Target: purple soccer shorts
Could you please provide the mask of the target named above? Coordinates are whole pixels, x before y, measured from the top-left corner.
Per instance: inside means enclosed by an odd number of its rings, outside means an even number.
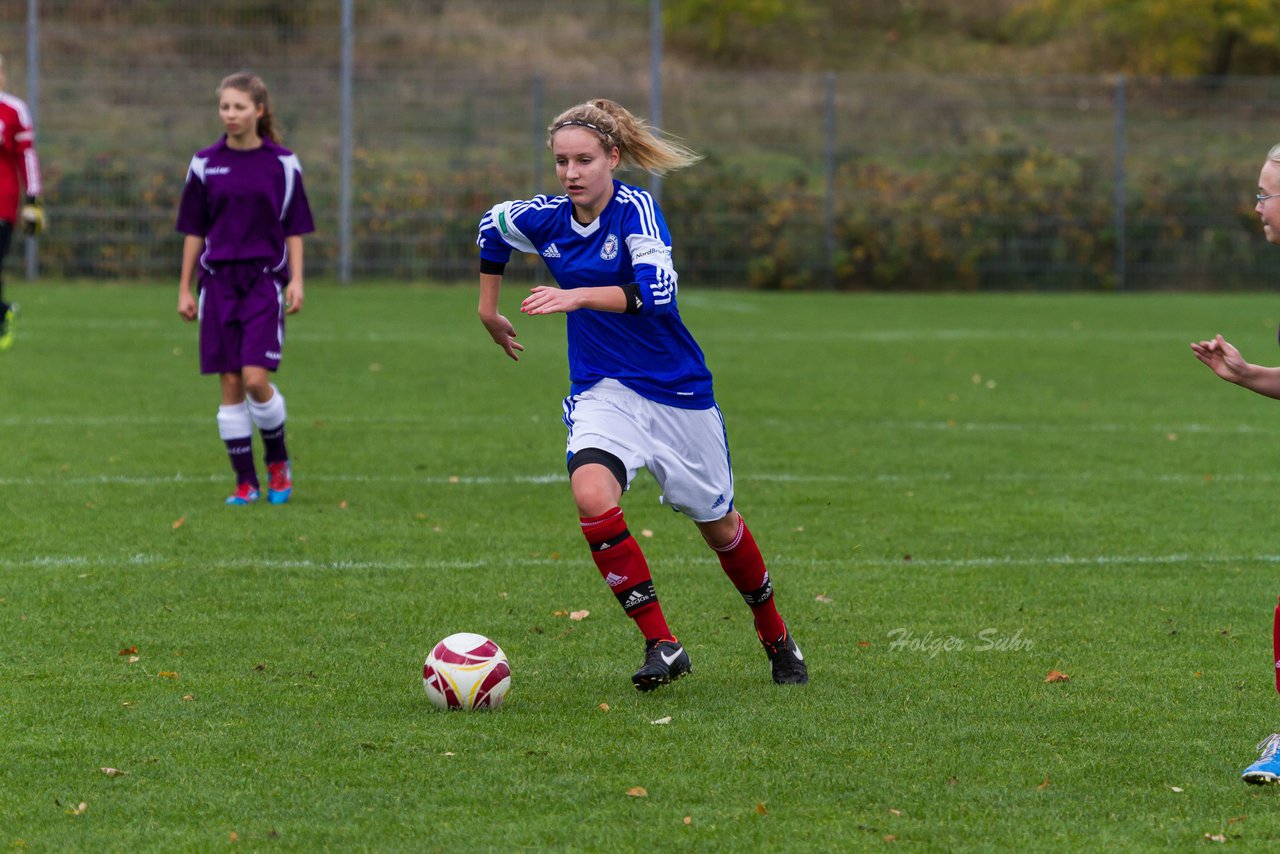
[[[279,366],[284,339],[284,287],[273,272],[258,263],[219,264],[214,271],[204,270],[200,280],[199,302],[200,350],[201,373],[208,374],[240,371],[248,365],[275,371]]]

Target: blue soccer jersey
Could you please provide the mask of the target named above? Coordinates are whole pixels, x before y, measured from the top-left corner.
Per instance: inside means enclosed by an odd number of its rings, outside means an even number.
[[[628,314],[582,309],[566,314],[571,392],[577,394],[605,378],[614,378],[642,396],[664,404],[689,409],[705,409],[715,406],[711,376],[702,351],[683,323],[676,305],[677,275],[672,264],[671,239],[662,214],[649,192],[614,180],[614,194],[600,216],[587,226],[573,219],[573,204],[567,196],[539,196],[527,201],[506,201],[495,206],[481,219],[478,243],[483,260],[506,264],[513,249],[540,255],[561,289],[638,284],[643,303],[638,313]]]

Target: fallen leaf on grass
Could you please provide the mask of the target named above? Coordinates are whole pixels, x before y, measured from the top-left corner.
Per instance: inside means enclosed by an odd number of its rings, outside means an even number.
[[[883,837],[883,841],[887,843],[891,843],[896,841],[896,835],[888,834]]]
[[[1184,789],[1180,787],[1176,786],[1171,786],[1171,790],[1175,793],[1183,793]]]
[[[100,771],[109,777],[115,778],[114,777],[127,775],[129,773],[113,767],[101,767]]]
[[[764,802],[758,802],[755,808],[755,810],[758,814],[763,816],[768,814],[766,806]]]
[[[564,609],[558,609],[553,612],[552,616],[557,617],[563,617],[568,616],[569,612]]]
[[[692,817],[688,815],[685,815],[682,820],[684,825],[688,826],[692,824]]]
[[[868,641],[860,641],[856,644],[860,647],[865,648],[872,646],[870,645],[872,644]]]
[[[820,594],[815,597],[815,601],[825,604],[829,604],[833,602],[833,599],[825,594]]]
[[[1056,670],[1051,670],[1046,676],[1044,681],[1048,683],[1065,682],[1070,681],[1070,677],[1066,673]]]
[[[117,654],[120,656],[134,655],[138,653],[138,649],[135,645],[121,649]]]
[[[590,614],[589,610],[581,610],[577,611],[569,612],[569,619],[576,621],[582,621]]]
[[[1245,815],[1239,815],[1241,816],[1232,817],[1228,819],[1228,824],[1230,825],[1238,823],[1243,821],[1248,817]]]
[[[1042,783],[1037,786],[1037,791],[1043,791],[1050,787],[1051,783],[1050,779],[1047,775]]]
[[[75,807],[66,811],[69,815],[83,815],[87,810],[87,803],[82,801]]]
[[[339,502],[339,509],[347,510],[349,506],[347,500],[343,500]]]
[[[127,659],[127,663],[131,664],[136,663],[140,660],[140,656],[136,655],[132,655]]]
[[[1222,834],[1214,834],[1212,835],[1206,832],[1204,838],[1216,843],[1226,843],[1226,836]]]
[[[172,671],[159,671],[156,675],[161,678],[178,679],[180,675],[176,672]]]
[[[601,702],[598,707],[601,711],[607,713],[610,709],[609,703]]]
[[[653,531],[649,529],[642,529],[641,534],[644,537],[648,538],[652,538],[654,535]]]
[[[627,790],[626,794],[631,797],[647,797],[647,791],[644,787],[636,786]]]
[[[193,701],[195,697],[191,694],[185,694],[181,699],[184,701]]]
[[[229,842],[234,844],[238,842],[239,840],[238,834],[234,831],[231,831],[229,835]]]
[[[665,725],[671,723],[673,717],[669,716],[650,721],[652,725]]]
[[[185,516],[180,517],[172,523],[172,527],[175,531],[180,528],[184,525],[186,521]]]
[[[899,817],[903,815],[902,811],[894,808],[890,808],[889,811],[892,815]]]

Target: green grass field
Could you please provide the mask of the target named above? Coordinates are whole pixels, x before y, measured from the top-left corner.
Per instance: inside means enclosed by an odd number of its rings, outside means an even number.
[[[39,851],[309,850],[844,851],[903,845],[916,850],[1127,850],[1210,845],[1208,834],[1261,851],[1280,843],[1280,792],[1239,782],[1259,739],[1280,727],[1268,653],[1280,572],[1274,505],[1280,478],[1280,405],[1218,381],[1191,356],[1188,341],[1222,331],[1256,362],[1278,363],[1274,296],[866,296],[683,291],[683,315],[708,354],[729,428],[741,508],[769,560],[780,607],[808,656],[812,683],[803,689],[773,686],[746,609],[691,524],[658,505],[655,485],[643,474],[623,503],[646,551],[671,624],[693,656],[693,676],[647,696],[629,685],[642,646],[586,554],[563,473],[564,321],[518,316],[519,286],[508,285],[503,305],[528,349],[519,365],[507,361],[476,321],[474,288],[311,285],[305,312],[292,322],[279,384],[287,398],[296,487],[291,505],[225,508],[231,473],[216,431],[217,382],[197,375],[194,328],[177,320],[175,288],[17,282],[8,291],[24,305],[17,343],[0,364],[0,849]],[[421,690],[421,661],[437,639],[460,629],[486,633],[504,646],[515,674],[506,707],[494,714],[437,713]]]

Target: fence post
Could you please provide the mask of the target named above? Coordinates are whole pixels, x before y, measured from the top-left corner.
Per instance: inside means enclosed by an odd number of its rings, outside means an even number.
[[[33,126],[39,139],[40,127],[38,120],[40,71],[38,27],[39,11],[39,0],[28,0],[27,9],[27,77],[28,81],[27,100]],[[28,279],[35,279],[38,273],[37,239],[34,235],[25,239],[25,274]]]
[[[1126,77],[1121,74],[1116,77],[1115,87],[1114,194],[1115,254],[1115,272],[1117,289],[1124,289],[1126,282],[1126,195],[1125,145],[1127,109],[1126,94]]]
[[[826,139],[825,162],[825,270],[828,287],[835,288],[835,259],[836,249],[835,214],[836,129],[836,73],[829,70],[826,75],[825,122]]]
[[[543,191],[543,170],[547,152],[544,143],[546,133],[544,116],[545,108],[544,77],[540,74],[534,74],[532,82],[531,98],[532,104],[532,143],[529,148],[532,153],[532,186],[528,198],[532,198]],[[545,283],[546,269],[545,264],[537,263],[534,269],[534,283],[540,285]]]
[[[662,0],[650,0],[650,82],[651,86],[650,99],[650,122],[657,128],[662,128],[662,84],[661,73],[663,52]],[[650,175],[649,190],[656,202],[660,202],[663,181],[661,175]]]
[[[342,0],[341,17],[340,124],[339,253],[339,279],[344,286],[350,282],[352,262],[352,167],[351,163],[352,147],[352,120],[353,32],[353,0]]]

